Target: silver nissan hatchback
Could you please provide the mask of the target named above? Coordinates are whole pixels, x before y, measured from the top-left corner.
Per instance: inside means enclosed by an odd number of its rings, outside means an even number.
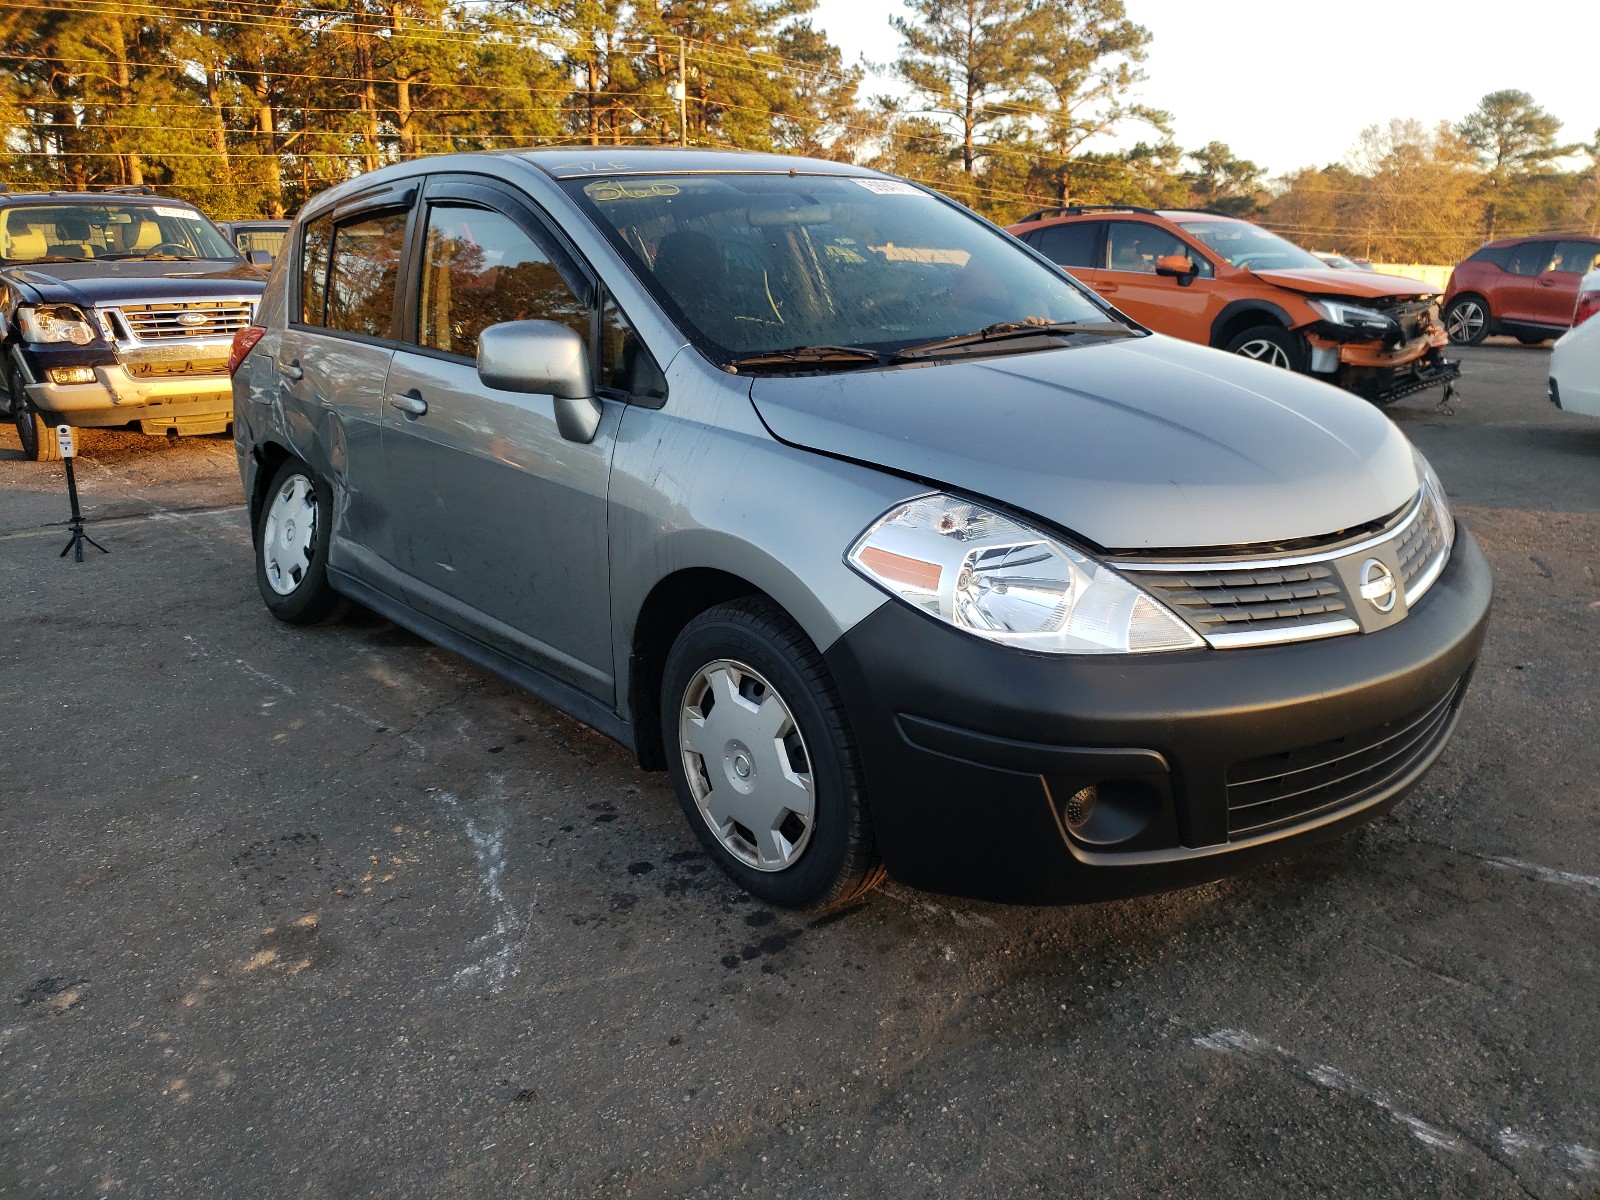
[[[930,890],[1030,904],[1104,898],[1202,882],[1385,813],[1437,759],[1452,732],[1483,637],[1492,590],[1487,565],[1422,455],[1372,406],[1317,381],[1147,332],[993,225],[914,184],[845,164],[737,152],[570,148],[430,158],[382,169],[317,197],[297,218],[253,326],[234,343],[235,429],[265,605],[285,622],[314,622],[344,595],[517,684],[628,746],[646,768],[667,770],[694,834],[730,877],[767,902],[805,908],[843,903],[888,875]]]

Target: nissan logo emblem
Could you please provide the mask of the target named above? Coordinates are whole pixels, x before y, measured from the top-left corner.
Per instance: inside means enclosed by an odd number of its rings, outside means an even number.
[[[1379,613],[1388,613],[1394,608],[1397,597],[1397,590],[1394,576],[1390,568],[1378,559],[1370,558],[1362,564],[1360,571],[1360,593]]]
[[[193,311],[188,311],[179,314],[177,319],[180,324],[187,327],[197,327],[209,323],[209,316],[203,312]]]

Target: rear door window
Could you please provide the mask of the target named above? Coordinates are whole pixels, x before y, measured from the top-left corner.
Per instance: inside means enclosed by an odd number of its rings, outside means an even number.
[[[1058,224],[1036,230],[1030,237],[1031,244],[1053,262],[1064,267],[1098,268],[1104,266],[1103,260],[1097,260],[1096,252],[1104,222],[1089,221]]]
[[[408,220],[408,213],[401,211],[358,217],[335,227],[326,308],[326,325],[329,329],[381,338],[392,337],[400,263]]]
[[[302,233],[301,260],[301,284],[300,323],[319,327],[324,324],[326,289],[330,249],[332,242],[332,219],[328,217],[309,224]]]

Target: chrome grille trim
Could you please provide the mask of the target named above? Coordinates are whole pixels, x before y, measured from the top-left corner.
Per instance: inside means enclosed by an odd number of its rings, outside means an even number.
[[[114,340],[120,345],[127,346],[230,337],[249,325],[253,317],[255,301],[247,297],[210,299],[178,299],[118,304],[98,309],[101,320],[122,334]],[[205,319],[199,324],[184,324],[180,319],[181,314],[194,314]]]
[[[1262,559],[1252,558],[1201,558],[1178,560],[1145,561],[1137,559],[1112,561],[1109,565],[1120,571],[1137,572],[1188,572],[1246,570],[1257,571],[1332,561],[1377,547],[1393,540],[1411,526],[1425,506],[1426,489],[1423,485],[1398,521],[1386,529],[1361,541],[1349,544],[1336,544],[1327,548],[1298,555]]]
[[[1252,630],[1226,631],[1202,635],[1214,648],[1229,649],[1312,640],[1358,632],[1360,627],[1353,619],[1343,619],[1335,621],[1286,627],[1282,626]]]

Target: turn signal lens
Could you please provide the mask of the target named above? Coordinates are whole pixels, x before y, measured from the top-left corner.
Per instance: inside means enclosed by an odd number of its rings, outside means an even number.
[[[1048,534],[958,497],[935,494],[913,499],[888,512],[863,533],[846,557],[851,566],[895,597],[947,623],[989,640],[1044,653],[1071,654],[1150,652],[1200,647],[1203,639],[1164,606],[1106,567]]]
[[[236,333],[233,338],[227,365],[228,375],[233,376],[242,364],[244,360],[265,335],[267,329],[258,325],[250,325]]]

